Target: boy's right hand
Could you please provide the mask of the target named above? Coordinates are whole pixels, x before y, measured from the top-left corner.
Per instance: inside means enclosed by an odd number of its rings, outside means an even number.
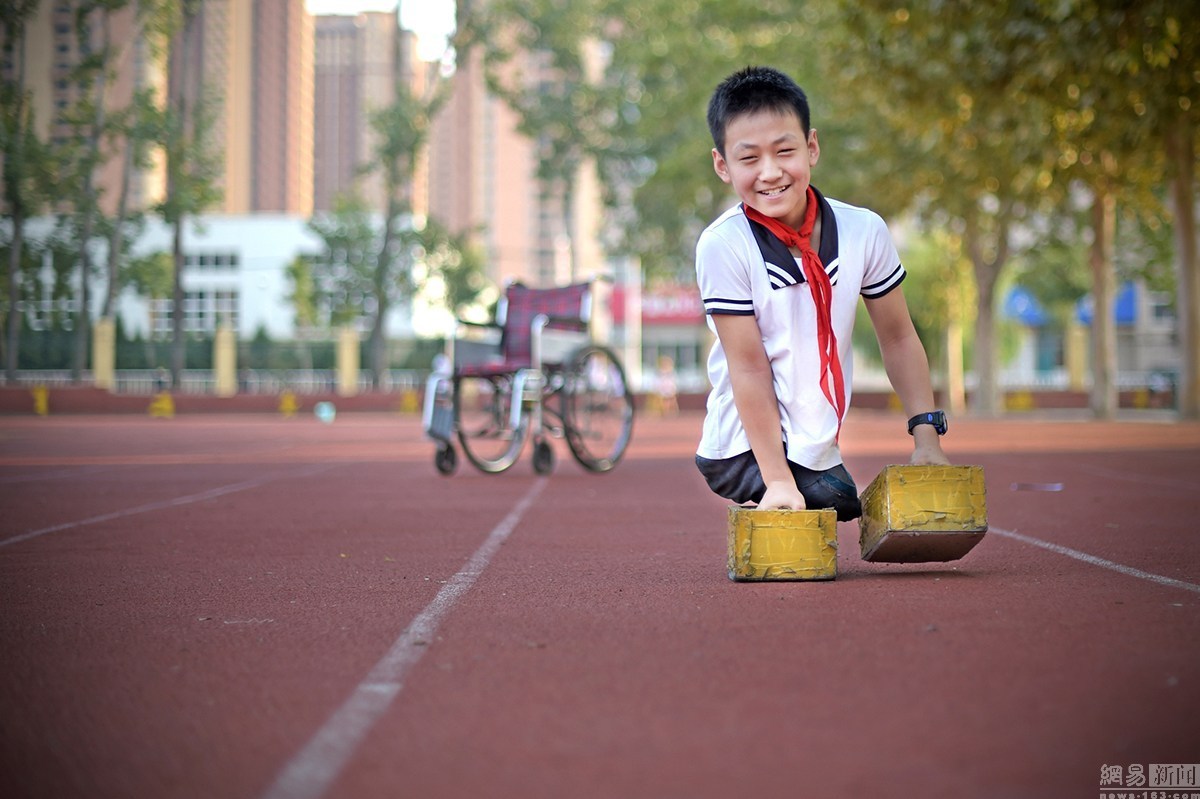
[[[781,509],[802,510],[806,509],[806,504],[803,496],[793,481],[775,481],[767,484],[765,493],[756,507],[761,510],[774,509]]]

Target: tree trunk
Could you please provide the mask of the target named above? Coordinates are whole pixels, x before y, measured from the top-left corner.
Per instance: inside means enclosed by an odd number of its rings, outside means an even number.
[[[173,388],[179,389],[186,359],[186,342],[184,336],[184,300],[183,273],[184,269],[183,238],[186,217],[184,201],[175,194],[184,190],[176,178],[183,170],[183,143],[191,137],[190,96],[191,78],[184,74],[191,64],[190,57],[196,6],[185,2],[182,10],[183,18],[179,41],[180,53],[173,61],[169,81],[177,116],[178,138],[173,148],[168,148],[168,173],[167,202],[174,207],[172,255],[173,259],[172,336],[170,367]]]
[[[943,405],[954,417],[962,414],[966,408],[963,360],[963,325],[959,319],[954,318],[948,321],[944,339],[944,367],[945,377]]]
[[[4,370],[6,382],[15,382],[19,361],[19,349],[22,315],[18,307],[21,300],[21,272],[24,244],[24,224],[26,216],[26,205],[24,173],[25,169],[24,144],[32,126],[32,115],[25,95],[26,39],[26,17],[34,8],[27,8],[8,32],[4,43],[15,51],[12,80],[15,85],[16,108],[12,109],[14,123],[12,148],[3,160],[4,192],[8,201],[12,228],[8,268],[8,299],[5,362]]]
[[[1180,369],[1176,384],[1177,406],[1181,419],[1200,420],[1200,264],[1197,259],[1197,236],[1195,212],[1195,166],[1196,156],[1194,134],[1188,117],[1182,114],[1167,135],[1167,153],[1174,166],[1171,192],[1174,215],[1177,329],[1180,348]]]
[[[394,226],[402,208],[396,197],[399,184],[398,170],[391,164],[385,184],[389,195],[382,241],[376,263],[374,282],[377,306],[368,345],[373,390],[378,391],[383,387],[383,376],[387,366],[385,325],[389,304],[389,286],[394,278],[392,271],[392,244],[396,237]]]
[[[122,174],[115,217],[112,230],[109,236],[105,274],[106,286],[101,313],[102,318],[111,319],[115,314],[115,306],[119,284],[119,266],[123,248],[123,232],[128,212],[128,202],[134,167],[134,161],[131,143],[126,141],[123,154]]]
[[[15,381],[19,362],[19,350],[22,315],[19,309],[21,282],[20,278],[24,243],[24,216],[22,207],[18,203],[13,209],[12,218],[12,240],[10,244],[8,271],[8,290],[9,303],[7,317],[5,372],[6,382],[11,383]]]
[[[386,338],[384,329],[385,323],[386,306],[381,304],[373,322],[369,342],[369,355],[372,373],[372,386],[374,391],[380,391],[383,387],[383,376],[387,368]]]
[[[973,414],[984,418],[997,416],[1001,410],[995,335],[995,289],[1000,273],[1008,258],[1008,233],[1012,210],[1009,204],[1001,208],[995,219],[995,248],[993,257],[989,260],[984,253],[984,238],[977,220],[978,209],[971,208],[965,215],[964,246],[971,263],[977,291],[978,311],[975,327],[975,368],[977,384],[972,406]]]
[[[91,332],[90,293],[91,262],[90,248],[95,222],[97,195],[93,171],[103,162],[101,158],[94,168],[84,175],[83,196],[83,219],[80,229],[79,267],[80,271],[80,303],[77,311],[71,377],[73,383],[81,383],[83,371],[87,368],[89,352],[89,341]],[[92,154],[98,152],[106,119],[105,97],[107,92],[107,58],[111,45],[111,27],[110,12],[104,9],[101,13],[101,50],[105,55],[105,59],[94,82],[93,96],[94,114],[87,140],[87,147]]]
[[[184,296],[183,277],[184,261],[182,244],[184,223],[183,215],[181,213],[174,225],[172,251],[173,265],[172,322],[172,337],[170,366],[172,387],[177,388],[181,385],[182,372],[185,367],[186,345],[184,333]]]
[[[1096,188],[1092,208],[1093,240],[1090,256],[1094,304],[1091,329],[1092,355],[1092,376],[1091,409],[1097,419],[1110,419],[1115,417],[1118,404],[1116,379],[1117,373],[1116,332],[1114,315],[1116,278],[1113,260],[1113,238],[1115,227],[1115,198],[1107,189]]]
[[[139,92],[144,86],[144,69],[134,69],[133,97],[129,110],[132,115],[132,126],[125,129],[123,142],[121,179],[112,231],[109,235],[105,275],[106,285],[101,314],[104,319],[112,319],[115,315],[115,305],[119,288],[120,265],[124,243],[124,226],[127,220],[130,194],[136,165],[135,146],[140,146],[140,142],[135,142],[134,129],[140,129],[140,110],[137,99]],[[135,24],[133,33],[118,58],[118,62],[124,62],[131,48],[136,48],[146,29],[145,9],[138,8],[135,1]]]
[[[978,287],[979,306],[975,326],[974,362],[976,375],[976,387],[972,400],[972,414],[984,418],[995,417],[999,412],[999,390],[997,374],[993,301],[994,280],[988,282],[987,264],[976,264],[975,270]]]

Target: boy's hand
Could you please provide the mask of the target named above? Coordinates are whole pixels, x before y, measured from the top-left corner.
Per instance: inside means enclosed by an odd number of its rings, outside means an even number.
[[[942,450],[940,437],[934,429],[927,425],[921,425],[914,430],[914,451],[910,461],[911,465],[952,465]]]
[[[803,496],[793,481],[776,481],[767,484],[766,491],[757,506],[759,510],[776,509],[802,510],[806,509],[806,504]]]

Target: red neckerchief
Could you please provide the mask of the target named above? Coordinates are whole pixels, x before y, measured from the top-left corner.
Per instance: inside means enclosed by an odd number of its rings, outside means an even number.
[[[818,212],[818,200],[810,185],[807,190],[807,207],[804,219],[799,230],[793,229],[777,219],[769,217],[750,206],[743,204],[744,212],[748,218],[760,224],[789,247],[800,250],[803,271],[817,309],[816,319],[820,362],[820,386],[830,404],[837,412],[839,437],[845,409],[845,390],[837,343],[831,320],[832,288],[831,282],[817,253],[812,247],[811,238]]]

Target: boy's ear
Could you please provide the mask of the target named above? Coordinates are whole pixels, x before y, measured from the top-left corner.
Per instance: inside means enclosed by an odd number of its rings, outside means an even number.
[[[721,155],[718,149],[714,148],[712,150],[713,165],[716,173],[722,181],[728,184],[731,183],[731,178],[725,158]]]
[[[810,167],[815,166],[819,160],[820,150],[817,135],[817,131],[814,127],[810,132],[807,144],[810,156]]]

